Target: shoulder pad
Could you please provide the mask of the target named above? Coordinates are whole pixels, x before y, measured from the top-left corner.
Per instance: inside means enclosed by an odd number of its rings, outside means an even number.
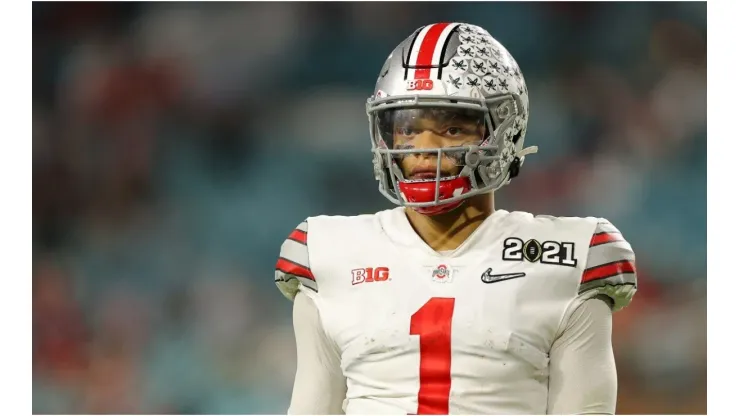
[[[275,267],[275,282],[278,288],[285,297],[292,301],[298,292],[304,288],[312,292],[318,292],[318,287],[314,276],[310,268],[308,250],[308,223],[306,219],[296,227],[285,240],[281,247],[280,254]]]
[[[631,246],[624,238],[617,228],[605,219],[598,219],[595,229],[590,240],[587,261],[584,269],[579,288],[579,295],[587,294],[593,296],[600,294],[606,295],[614,301],[613,311],[617,311],[629,304],[637,289],[637,279],[634,253]]]

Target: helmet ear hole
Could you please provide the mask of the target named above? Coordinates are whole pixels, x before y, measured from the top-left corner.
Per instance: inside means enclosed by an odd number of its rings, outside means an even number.
[[[520,169],[521,161],[519,157],[515,157],[513,161],[511,163],[509,167],[509,178],[512,179],[518,176]]]
[[[515,145],[520,140],[521,136],[521,130],[520,130],[513,136],[512,141]]]

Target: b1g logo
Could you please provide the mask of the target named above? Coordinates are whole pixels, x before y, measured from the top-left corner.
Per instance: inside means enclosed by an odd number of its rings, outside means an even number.
[[[430,79],[425,79],[423,80],[420,79],[416,80],[411,80],[407,81],[407,91],[422,90],[432,90],[434,87],[434,82]]]
[[[351,270],[352,278],[352,284],[355,285],[363,283],[386,281],[389,279],[389,269],[386,267],[379,267],[375,268],[365,268],[355,269]]]
[[[545,264],[563,265],[565,266],[576,267],[577,261],[574,257],[574,243],[568,242],[564,242],[546,241],[541,243],[534,239],[530,239],[525,242],[517,237],[511,237],[504,240],[503,260],[508,261],[521,261],[525,260],[532,263],[539,262]]]

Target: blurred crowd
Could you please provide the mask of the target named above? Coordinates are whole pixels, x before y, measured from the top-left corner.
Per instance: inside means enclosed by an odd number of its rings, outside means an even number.
[[[496,207],[542,214],[608,217],[634,245],[640,272],[640,288],[632,306],[615,315],[614,345],[619,369],[619,413],[706,413],[706,3],[460,3],[33,3],[33,413],[284,413],[288,406],[295,363],[295,348],[290,319],[291,306],[273,286],[273,267],[282,241],[299,222],[309,215],[369,213],[390,207],[373,181],[365,104],[387,53],[416,28],[433,21],[464,21],[486,27],[517,59],[529,86],[531,110],[527,144],[540,146],[512,185],[497,193]]]

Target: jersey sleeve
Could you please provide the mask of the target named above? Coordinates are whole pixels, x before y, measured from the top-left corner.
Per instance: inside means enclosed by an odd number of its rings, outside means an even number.
[[[308,241],[308,222],[307,220],[300,223],[290,234],[283,243],[281,247],[279,256],[275,268],[275,282],[280,292],[291,301],[295,299],[296,295],[299,291],[305,291],[309,296],[313,293],[318,293],[318,287],[314,276],[311,270],[309,262]]]
[[[589,297],[600,295],[605,295],[611,299],[613,303],[612,311],[616,311],[625,307],[629,304],[637,289],[637,278],[634,253],[631,246],[624,238],[617,228],[605,219],[599,219],[590,240],[586,265],[582,275],[579,287],[579,295]]]
[[[293,304],[293,323],[296,342],[297,356],[297,366],[288,415],[298,414],[313,415],[343,414],[343,405],[346,394],[346,380],[342,372],[340,355],[337,347],[327,335],[323,327],[318,309],[312,300],[304,294],[298,293]]]
[[[580,414],[614,414],[617,400],[617,373],[612,346],[612,313],[609,305],[600,298],[591,298],[576,307],[575,311],[570,314],[562,334],[555,340],[550,351],[549,389],[547,414],[569,415]]]

